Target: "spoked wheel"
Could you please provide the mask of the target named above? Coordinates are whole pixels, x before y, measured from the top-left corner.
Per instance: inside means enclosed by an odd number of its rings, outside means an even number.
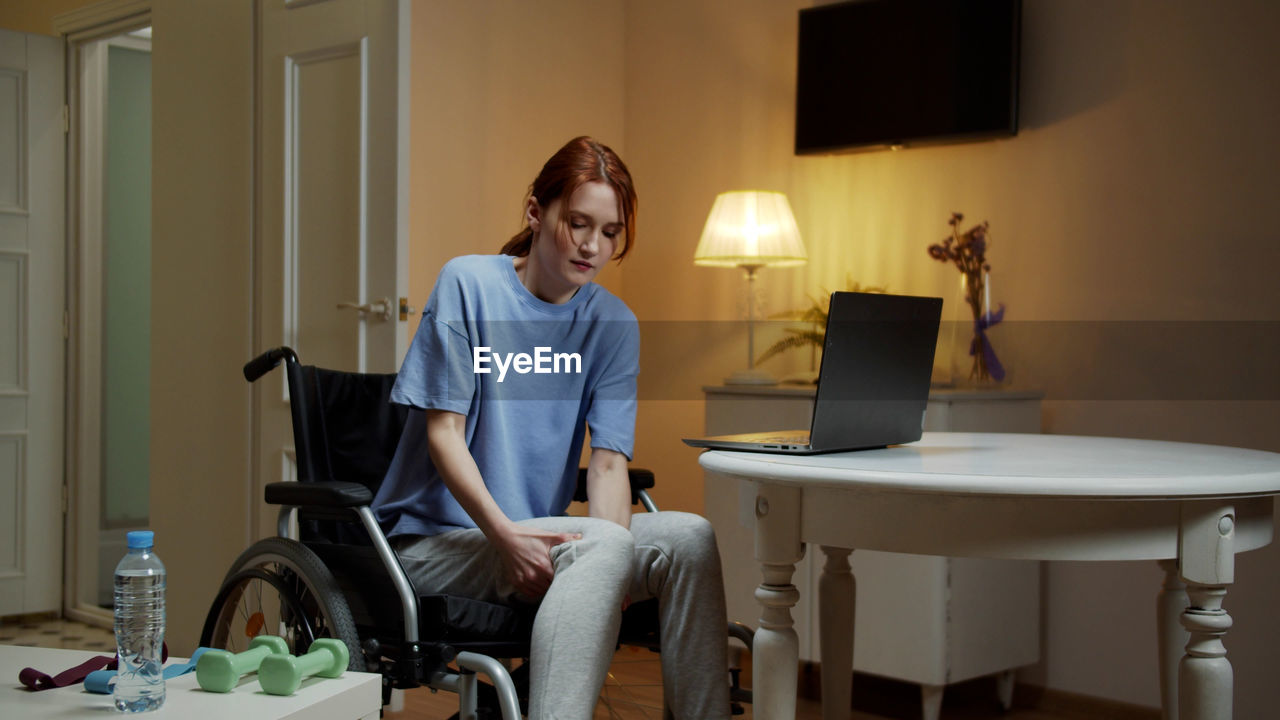
[[[228,573],[206,619],[201,638],[201,646],[239,652],[246,650],[253,638],[259,635],[276,635],[284,639],[294,655],[304,654],[316,638],[327,637],[339,639],[347,646],[350,658],[348,670],[364,671],[365,665],[359,640],[348,605],[331,573],[311,551],[296,541],[275,537],[259,541],[241,554]]]

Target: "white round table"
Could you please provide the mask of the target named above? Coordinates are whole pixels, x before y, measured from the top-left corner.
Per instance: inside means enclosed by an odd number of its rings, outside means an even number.
[[[973,433],[926,433],[918,443],[868,451],[802,456],[710,450],[699,458],[704,469],[755,484],[755,549],[764,579],[755,594],[763,609],[753,649],[754,712],[761,718],[794,718],[798,645],[790,614],[800,595],[790,581],[805,542],[821,546],[827,558],[819,586],[820,620],[823,637],[852,636],[854,586],[847,559],[852,548],[934,555],[1044,560],[1160,560],[1167,577],[1158,601],[1162,694],[1166,719],[1223,720],[1231,717],[1232,673],[1222,640],[1232,620],[1222,606],[1227,586],[1234,582],[1234,554],[1268,545],[1273,533],[1273,497],[1280,493],[1280,454],[1217,446],[1115,438]],[[825,720],[848,717],[853,643],[823,643],[821,658]]]

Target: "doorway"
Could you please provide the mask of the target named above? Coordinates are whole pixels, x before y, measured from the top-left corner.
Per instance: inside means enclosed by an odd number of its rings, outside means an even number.
[[[151,213],[151,32],[145,18],[137,18],[128,26],[89,38],[70,38],[68,48],[71,163],[68,168],[72,230],[69,257],[70,335],[68,349],[68,484],[70,488],[66,532],[65,607],[67,616],[96,625],[110,625],[112,615],[113,569],[125,550],[126,531],[147,527],[149,521]]]

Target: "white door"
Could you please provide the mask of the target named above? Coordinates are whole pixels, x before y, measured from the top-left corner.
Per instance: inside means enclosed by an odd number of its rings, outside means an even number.
[[[316,2],[270,0],[260,3],[259,102],[259,301],[256,307],[259,351],[282,345],[296,349],[303,363],[351,371],[394,372],[407,345],[407,323],[398,310],[407,287],[407,178],[408,46],[401,31],[408,31],[408,0],[323,0]],[[260,381],[257,395],[258,477],[263,484],[292,476],[292,442],[283,374],[278,371]],[[274,519],[261,512],[257,524],[260,534],[272,532]],[[337,307],[341,304],[369,307],[367,311]]]
[[[0,616],[58,610],[61,604],[63,524],[63,472],[65,252],[64,209],[65,140],[63,110],[63,43],[56,38],[0,30]]]

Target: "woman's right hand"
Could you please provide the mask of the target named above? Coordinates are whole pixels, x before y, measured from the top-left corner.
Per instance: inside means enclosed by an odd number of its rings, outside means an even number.
[[[553,580],[555,571],[550,556],[550,549],[554,546],[582,538],[580,534],[553,532],[514,523],[502,536],[501,540],[495,544],[503,563],[507,578],[515,589],[530,600],[537,600],[544,596]]]
[[[532,600],[540,599],[547,591],[554,576],[554,569],[550,556],[550,548],[581,537],[577,534],[552,532],[516,523],[507,518],[488,491],[467,445],[465,436],[466,416],[443,410],[426,410],[426,428],[428,451],[450,492],[498,551],[508,579],[517,592]]]

